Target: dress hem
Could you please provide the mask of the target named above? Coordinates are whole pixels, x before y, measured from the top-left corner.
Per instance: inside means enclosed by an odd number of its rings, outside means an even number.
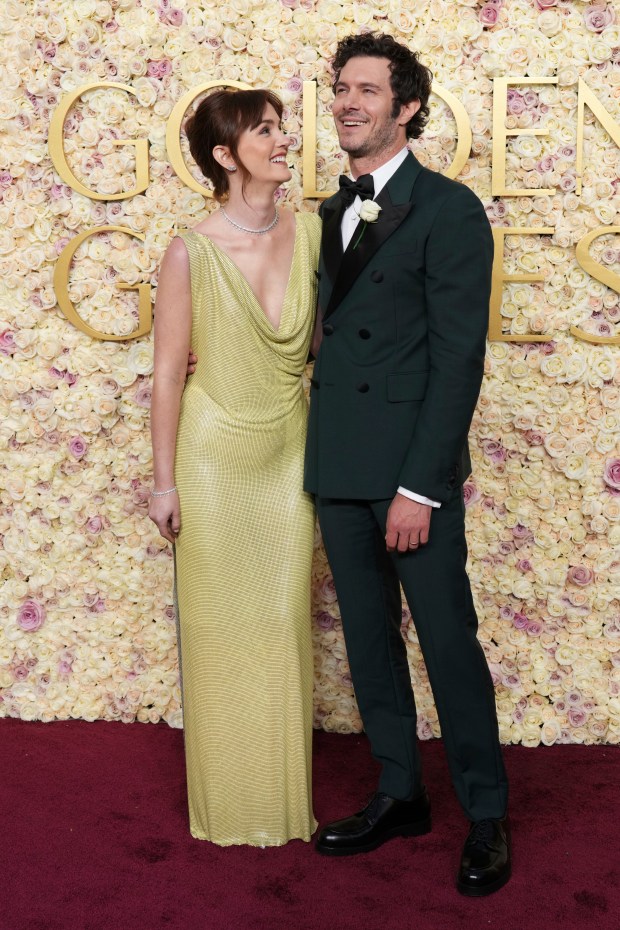
[[[304,842],[311,842],[312,838],[318,827],[318,822],[315,821],[312,831],[308,834],[290,836],[286,839],[264,838],[260,839],[253,839],[231,838],[215,840],[205,834],[202,834],[190,829],[192,837],[199,840],[211,842],[222,847],[245,845],[257,848],[277,847],[282,846],[293,840],[300,840]]]

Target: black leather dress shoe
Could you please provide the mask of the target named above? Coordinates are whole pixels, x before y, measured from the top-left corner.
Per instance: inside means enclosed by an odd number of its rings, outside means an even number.
[[[375,794],[364,810],[347,818],[329,824],[322,829],[316,842],[316,851],[328,855],[349,855],[373,850],[391,838],[399,836],[415,836],[427,833],[431,830],[430,804],[427,792],[424,788],[420,795],[413,800],[408,801],[395,799],[381,792]]]
[[[510,842],[510,832],[508,818],[502,819],[486,819],[473,823],[464,846],[457,881],[457,890],[466,896],[482,896],[495,892],[505,885],[511,875]]]

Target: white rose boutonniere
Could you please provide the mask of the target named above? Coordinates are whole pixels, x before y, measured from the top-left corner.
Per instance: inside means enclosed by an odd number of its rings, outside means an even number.
[[[374,200],[364,200],[359,211],[359,218],[364,224],[360,233],[353,247],[354,251],[357,247],[366,229],[368,223],[375,223],[379,218],[382,208]]]

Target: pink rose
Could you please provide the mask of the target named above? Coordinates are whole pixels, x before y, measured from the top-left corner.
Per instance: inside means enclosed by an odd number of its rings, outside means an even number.
[[[7,330],[0,333],[0,354],[7,355],[11,355],[15,350],[14,334],[11,331]]]
[[[84,457],[87,451],[87,442],[79,435],[72,438],[69,443],[69,451],[73,457],[79,460]]]
[[[480,499],[480,492],[474,483],[467,481],[463,486],[463,494],[465,507],[468,507],[472,505]]]
[[[147,503],[150,497],[150,491],[145,487],[139,487],[133,491],[132,500],[135,505],[141,506]]]
[[[149,408],[151,404],[152,387],[150,383],[141,384],[134,396],[134,402],[139,406],[145,408]]]
[[[164,611],[164,616],[167,621],[174,624],[176,620],[174,605],[168,605]]]
[[[486,2],[479,12],[479,21],[486,27],[492,27],[497,23],[499,12],[498,6],[492,2]]]
[[[481,445],[485,455],[495,461],[500,461],[505,459],[505,451],[498,441],[487,439],[483,439]]]
[[[73,657],[65,656],[58,661],[57,669],[59,676],[65,678],[71,674],[72,670]]]
[[[558,0],[534,0],[539,10],[543,11],[557,5]]]
[[[322,630],[329,630],[333,629],[334,625],[334,619],[328,612],[322,611],[316,615],[315,622],[318,628]]]
[[[620,490],[620,458],[616,458],[606,461],[603,477],[604,482],[611,488],[618,490]]]
[[[588,716],[583,708],[576,707],[572,707],[568,712],[568,717],[569,721],[572,726],[577,727],[582,726],[586,721]]]
[[[166,9],[163,3],[159,13],[159,18],[161,22],[174,26],[178,26],[182,24],[184,20],[184,14],[182,10],[175,8]]]
[[[17,625],[23,630],[29,632],[37,631],[42,626],[46,619],[46,615],[44,607],[35,601],[29,599],[24,602],[19,609],[17,615]]]
[[[525,102],[521,94],[517,91],[513,89],[509,89],[507,95],[507,108],[510,113],[516,115],[523,113],[526,108],[525,106]]]
[[[600,4],[593,4],[585,8],[583,15],[586,28],[593,32],[600,33],[615,21],[615,16],[613,8]]]
[[[291,77],[286,84],[286,89],[293,93],[298,94],[301,92],[303,84],[299,77]]]
[[[87,522],[86,526],[88,533],[93,534],[97,534],[101,532],[103,528],[103,521],[99,514],[90,518]]]
[[[520,629],[527,629],[529,624],[528,618],[521,613],[515,613],[512,621],[515,628]]]
[[[513,537],[516,539],[528,539],[532,535],[530,528],[521,524],[516,524],[512,529]]]
[[[592,582],[594,578],[594,574],[592,570],[586,566],[580,565],[570,567],[567,576],[567,581],[580,586],[586,586]]]
[[[517,562],[517,569],[522,572],[525,573],[532,570],[532,563],[526,559],[522,559]]]

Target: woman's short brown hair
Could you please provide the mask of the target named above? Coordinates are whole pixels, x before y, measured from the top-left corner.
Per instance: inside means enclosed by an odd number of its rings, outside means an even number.
[[[215,199],[219,201],[225,199],[229,189],[228,171],[217,162],[213,155],[213,149],[217,146],[227,146],[242,174],[244,188],[251,176],[239,158],[237,148],[240,136],[246,129],[254,129],[261,123],[266,106],[270,104],[281,119],[284,106],[277,95],[266,89],[230,91],[224,90],[216,91],[205,97],[187,122],[185,128],[191,153],[201,172],[213,183]]]

